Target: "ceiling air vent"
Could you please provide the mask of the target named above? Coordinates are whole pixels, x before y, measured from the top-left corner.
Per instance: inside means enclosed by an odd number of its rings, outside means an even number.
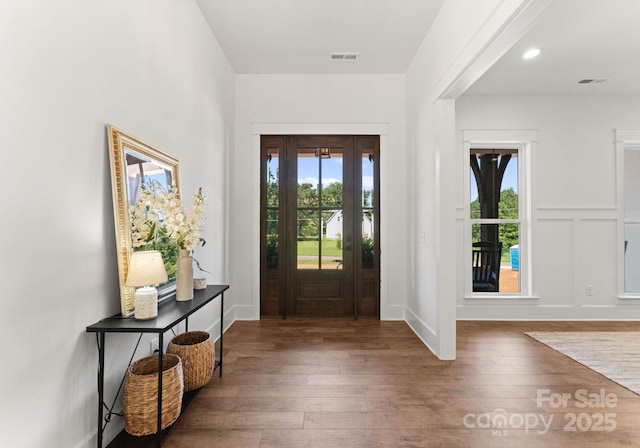
[[[580,84],[596,84],[603,83],[608,80],[607,79],[599,78],[600,79],[596,78],[592,79],[583,79],[578,82]]]
[[[357,60],[359,54],[357,53],[331,53],[330,57],[332,61],[352,61],[352,62]]]

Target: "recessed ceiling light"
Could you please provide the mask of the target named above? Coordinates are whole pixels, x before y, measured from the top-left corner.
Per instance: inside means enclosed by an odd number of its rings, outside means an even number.
[[[541,50],[537,48],[533,48],[528,50],[523,54],[522,58],[525,59],[530,59],[534,58],[540,54]]]

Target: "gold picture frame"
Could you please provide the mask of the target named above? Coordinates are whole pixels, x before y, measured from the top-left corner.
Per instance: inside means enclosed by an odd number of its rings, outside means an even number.
[[[160,177],[162,185],[171,184],[179,193],[179,160],[149,145],[112,125],[107,125],[110,159],[113,203],[121,308],[122,317],[127,317],[133,314],[134,308],[133,301],[135,288],[125,286],[125,281],[128,271],[130,257],[133,250],[132,245],[130,215],[130,207],[135,204],[141,183],[147,182],[152,178],[155,182]],[[170,279],[168,282],[158,287],[159,299],[170,297],[175,291],[175,282]],[[165,264],[174,262],[165,260]]]

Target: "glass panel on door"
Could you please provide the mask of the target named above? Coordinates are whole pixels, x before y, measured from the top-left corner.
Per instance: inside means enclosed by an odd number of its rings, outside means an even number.
[[[343,172],[342,153],[341,149],[322,148],[302,148],[298,150],[297,170],[298,174],[297,197],[297,249],[298,269],[343,269],[343,255],[342,240],[344,235],[343,220]]]
[[[361,224],[362,269],[374,269],[374,263],[375,234],[374,229],[374,160],[373,153],[368,154],[366,152],[362,154],[361,167],[361,207],[362,211]]]

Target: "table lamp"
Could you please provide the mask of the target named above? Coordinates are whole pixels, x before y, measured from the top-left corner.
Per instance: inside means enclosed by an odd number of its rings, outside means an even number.
[[[155,250],[147,251],[133,252],[131,256],[125,285],[129,287],[137,287],[134,297],[134,319],[147,320],[157,317],[158,309],[157,299],[158,295],[157,289],[153,285],[167,281],[168,279],[160,251]]]

